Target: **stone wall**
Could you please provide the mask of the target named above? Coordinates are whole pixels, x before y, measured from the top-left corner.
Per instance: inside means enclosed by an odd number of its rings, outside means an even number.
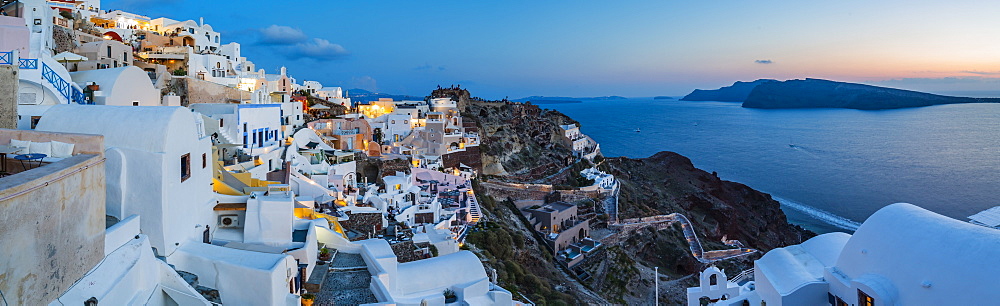
[[[416,245],[411,241],[405,241],[403,242],[399,242],[391,245],[392,250],[396,256],[399,263],[403,263],[423,259],[415,253],[417,249]]]
[[[12,65],[0,65],[0,128],[13,129],[17,129],[17,111],[18,75],[18,70],[16,66]]]
[[[53,26],[53,32],[54,46],[53,54],[57,54],[68,51],[70,52],[74,52],[78,45],[79,40],[76,36],[76,32],[66,27],[58,26]]]
[[[163,90],[166,92],[173,92],[180,96],[182,106],[188,106],[193,103],[238,103],[243,100],[249,100],[252,93],[234,88],[191,77],[174,77],[170,85]]]
[[[457,152],[442,155],[443,164],[445,168],[457,168],[461,164],[471,167],[478,172],[482,172],[482,160],[479,146],[465,147],[465,151]]]
[[[104,256],[105,204],[105,168],[102,155],[77,155],[58,162],[0,179],[0,287],[7,302],[13,305],[29,305],[46,304],[56,299],[87,272],[98,264]]]

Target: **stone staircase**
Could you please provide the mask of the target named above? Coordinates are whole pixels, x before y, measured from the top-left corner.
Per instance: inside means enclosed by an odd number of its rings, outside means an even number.
[[[334,305],[356,305],[379,302],[369,288],[372,276],[368,271],[365,262],[360,254],[350,254],[338,252],[330,263],[328,270],[320,290],[316,295],[315,305],[319,306]]]
[[[213,303],[218,305],[222,304],[220,296],[218,290],[198,285],[198,276],[192,273],[184,271],[177,270],[177,272],[185,281],[199,292],[204,298]]]

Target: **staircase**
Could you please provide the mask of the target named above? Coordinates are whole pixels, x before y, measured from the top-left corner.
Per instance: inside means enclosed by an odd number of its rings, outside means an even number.
[[[472,225],[473,224],[475,224],[479,222],[482,217],[482,215],[478,202],[474,199],[470,199],[469,206],[469,211]]]

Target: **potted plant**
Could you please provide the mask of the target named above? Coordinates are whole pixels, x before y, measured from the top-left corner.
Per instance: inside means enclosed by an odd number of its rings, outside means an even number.
[[[324,247],[320,249],[319,255],[319,259],[323,261],[328,261],[332,259],[332,254],[328,248]]]
[[[302,306],[312,306],[315,300],[315,296],[313,294],[307,293],[302,295],[301,296],[301,302]]]
[[[457,297],[455,293],[452,289],[448,288],[450,289],[445,289],[443,293],[445,297],[445,302],[448,303],[453,303],[457,301]]]

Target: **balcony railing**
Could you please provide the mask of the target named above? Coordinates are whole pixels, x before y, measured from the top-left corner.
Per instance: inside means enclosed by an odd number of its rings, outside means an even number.
[[[13,61],[13,51],[10,51],[6,52],[0,52],[0,65],[12,65]]]
[[[50,67],[43,62],[42,65],[42,77],[52,85],[67,101],[82,104],[93,104],[87,102],[83,93],[77,88],[65,80]]]
[[[360,134],[360,128],[355,128],[353,129],[348,129],[346,130],[342,129],[338,130],[334,130],[332,134],[340,136],[349,135],[353,135]]]
[[[38,59],[19,59],[19,69],[38,69]]]

